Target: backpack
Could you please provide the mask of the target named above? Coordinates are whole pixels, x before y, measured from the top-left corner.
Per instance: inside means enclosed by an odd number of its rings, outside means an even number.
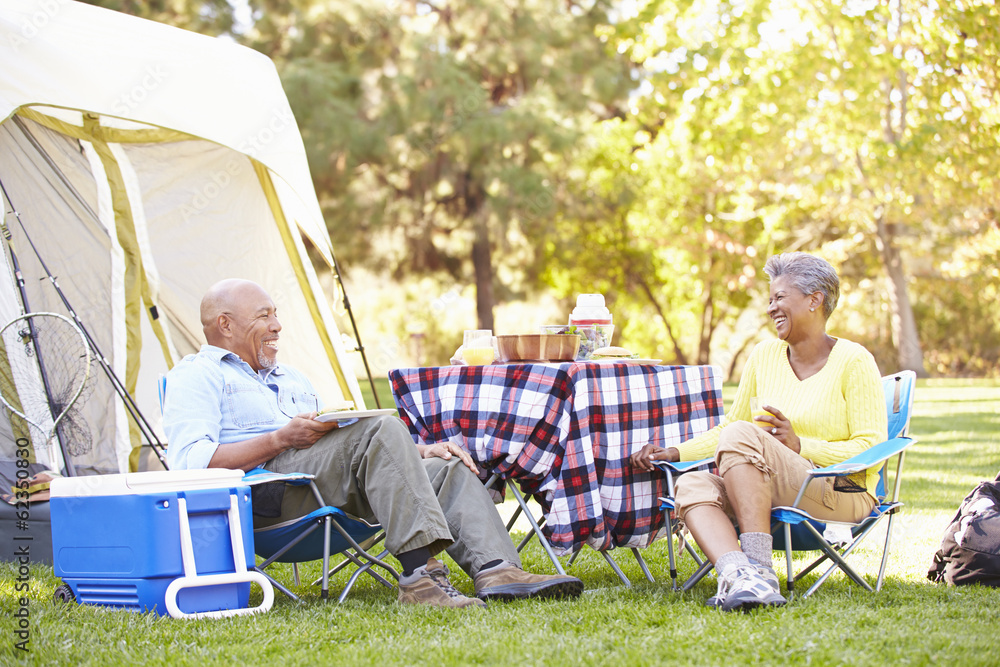
[[[996,480],[982,482],[964,499],[957,513],[945,531],[940,548],[934,556],[933,564],[927,575],[931,581],[939,582],[943,581],[952,585],[980,584],[992,587],[1000,587],[1000,474]]]

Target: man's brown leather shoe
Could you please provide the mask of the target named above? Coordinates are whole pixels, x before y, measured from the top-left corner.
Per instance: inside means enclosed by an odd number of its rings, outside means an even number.
[[[527,598],[538,599],[579,597],[584,588],[583,582],[578,578],[566,575],[540,575],[529,573],[508,563],[479,573],[474,578],[476,596],[483,600],[500,600],[504,601]]]
[[[462,595],[448,580],[448,570],[444,565],[432,557],[426,566],[416,569],[412,575],[400,579],[398,599],[401,604],[423,604],[432,606],[457,608],[476,607],[485,608],[486,604],[482,600]],[[404,579],[411,580],[404,584]]]

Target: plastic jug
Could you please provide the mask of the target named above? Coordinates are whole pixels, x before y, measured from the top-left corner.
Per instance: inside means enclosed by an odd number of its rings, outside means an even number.
[[[569,325],[577,327],[582,340],[577,354],[577,360],[589,360],[595,350],[611,345],[614,328],[612,321],[612,315],[605,305],[605,300],[603,294],[582,294],[578,296],[577,303],[569,318]]]
[[[570,315],[569,320],[569,325],[612,325],[612,315],[606,307],[604,296],[600,294],[579,294],[576,306]]]

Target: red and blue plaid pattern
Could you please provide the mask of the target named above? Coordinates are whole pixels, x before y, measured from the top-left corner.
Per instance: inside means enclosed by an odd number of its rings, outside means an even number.
[[[721,372],[712,366],[651,366],[615,363],[564,363],[414,368],[392,370],[389,375],[399,413],[419,444],[449,440],[467,449],[480,468],[517,480],[523,490],[539,500],[547,520],[542,528],[558,554],[567,554],[587,544],[597,549],[648,546],[663,530],[658,498],[667,492],[663,474],[634,471],[627,457],[649,442],[665,447],[682,442],[715,426],[722,418]]]

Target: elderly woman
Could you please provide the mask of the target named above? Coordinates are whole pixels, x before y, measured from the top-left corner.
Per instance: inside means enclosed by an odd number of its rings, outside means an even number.
[[[771,507],[792,504],[810,468],[838,463],[886,439],[886,415],[878,368],[871,354],[858,344],[826,334],[826,322],[839,300],[839,279],[830,263],[808,254],[797,252],[771,256],[764,269],[771,281],[767,314],[774,323],[778,339],[757,344],[747,362],[731,409],[717,428],[670,449],[648,445],[631,457],[632,466],[651,471],[653,460],[697,460],[714,454],[719,473],[693,472],[678,478],[676,499],[680,516],[718,572],[718,592],[706,603],[728,611],[785,604],[772,563]],[[876,503],[877,468],[836,484],[832,477],[812,481],[800,505],[818,519],[856,521],[868,515]],[[765,413],[751,422],[751,402],[751,398],[763,401]]]

